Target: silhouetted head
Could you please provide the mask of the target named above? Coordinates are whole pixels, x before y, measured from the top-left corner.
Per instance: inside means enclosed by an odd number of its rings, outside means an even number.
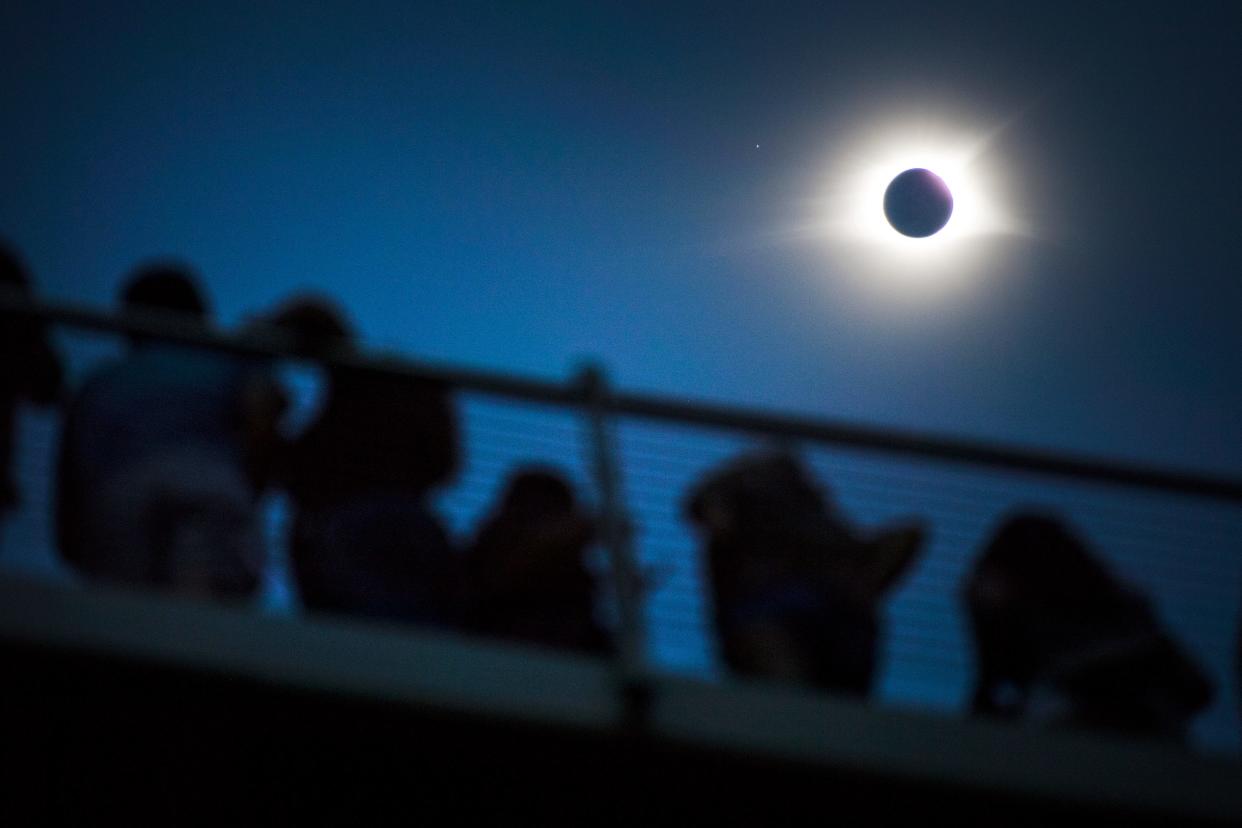
[[[805,467],[795,456],[783,451],[745,454],[714,471],[692,489],[685,505],[686,515],[695,523],[709,530],[743,525],[766,526],[770,521],[786,519],[793,515],[818,515],[825,511],[826,505],[822,491]]]
[[[327,297],[309,295],[290,298],[262,321],[294,336],[296,341],[295,347],[301,352],[314,353],[345,347],[354,339],[355,333],[340,305]]]
[[[122,291],[121,298],[124,309],[154,310],[180,313],[203,321],[210,315],[207,303],[197,283],[197,279],[191,268],[175,263],[160,262],[142,266],[136,269]]]
[[[27,287],[30,283],[30,277],[23,261],[14,249],[0,240],[0,285],[11,287]]]
[[[971,707],[975,712],[1008,715],[1031,715],[1051,722],[1180,738],[1191,717],[1211,701],[1212,684],[1162,628],[1149,603],[1118,580],[1065,523],[1054,517],[1026,512],[1007,519],[988,542],[967,583],[965,595],[972,622],[977,658],[977,679]],[[1042,693],[1038,709],[1027,702],[1033,689]]]
[[[530,468],[515,473],[509,481],[502,502],[501,511],[506,514],[528,516],[560,515],[571,512],[575,509],[575,498],[572,488],[562,476],[550,469]]]
[[[1036,513],[1021,513],[1008,518],[992,537],[975,567],[970,586],[980,600],[1020,600],[1062,606],[1082,606],[1105,599],[1118,591],[1118,584],[1104,565],[1095,559],[1084,542],[1060,519]]]

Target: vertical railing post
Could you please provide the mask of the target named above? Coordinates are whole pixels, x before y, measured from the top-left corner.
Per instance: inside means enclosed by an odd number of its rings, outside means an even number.
[[[644,614],[642,579],[633,544],[632,524],[625,506],[621,470],[611,415],[610,392],[604,372],[597,365],[586,365],[577,377],[583,398],[590,442],[590,463],[599,496],[600,528],[601,540],[609,557],[614,578],[619,620],[617,642],[620,671],[631,706],[641,706],[646,686],[646,627]]]

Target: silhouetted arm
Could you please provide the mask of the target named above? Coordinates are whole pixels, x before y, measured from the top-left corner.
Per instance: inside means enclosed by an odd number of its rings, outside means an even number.
[[[443,485],[453,480],[459,471],[460,461],[460,434],[455,401],[447,388],[437,383],[425,387],[423,399],[420,403],[425,439],[419,449],[423,456],[429,485]]]
[[[255,369],[245,378],[240,396],[240,419],[248,475],[253,486],[258,491],[269,485],[278,473],[278,459],[282,451],[282,442],[279,432],[279,425],[288,408],[289,399],[267,369]]]
[[[74,437],[79,427],[77,406],[71,404],[66,411],[58,450],[53,498],[53,516],[56,546],[62,560],[76,567],[82,563],[80,535],[81,510],[78,500],[81,487],[74,470],[76,465],[72,462]]]
[[[59,353],[54,349],[49,341],[45,330],[38,330],[29,345],[28,360],[25,376],[25,392],[32,401],[45,404],[52,404],[60,401],[63,390],[63,365]]]

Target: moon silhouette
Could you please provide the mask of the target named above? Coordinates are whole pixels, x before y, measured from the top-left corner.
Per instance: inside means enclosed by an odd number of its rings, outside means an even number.
[[[885,191],[883,204],[885,216],[892,227],[907,237],[922,238],[935,234],[946,225],[953,211],[953,197],[948,187],[941,178],[929,170],[921,168],[913,168],[898,174],[890,183]]]

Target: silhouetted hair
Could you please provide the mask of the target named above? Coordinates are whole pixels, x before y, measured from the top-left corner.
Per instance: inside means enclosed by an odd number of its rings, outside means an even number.
[[[1077,534],[1056,517],[1026,511],[1009,517],[990,539],[967,579],[964,596],[972,623],[978,670],[972,704],[973,712],[1009,716],[1026,715],[1028,695],[1039,688],[1059,694],[1064,709],[1056,713],[1059,723],[1180,738],[1191,717],[1211,702],[1213,685],[1164,629],[1149,601],[1120,581]]]
[[[197,284],[197,279],[191,268],[175,263],[154,263],[137,268],[124,288],[121,295],[122,305],[128,309],[151,309],[178,312],[204,320],[209,314],[207,302]]]
[[[596,536],[597,526],[593,517],[579,510],[570,482],[555,468],[536,465],[523,467],[512,472],[491,514],[484,520],[465,556],[468,593],[466,627],[481,634],[541,645],[597,653],[610,651],[610,637],[596,620],[594,610],[595,579],[584,563],[584,553]]]
[[[731,670],[738,674],[799,681],[835,691],[865,696],[873,684],[882,625],[878,603],[915,558],[924,534],[916,527],[872,534],[858,534],[834,508],[811,470],[792,452],[779,448],[745,453],[713,470],[691,490],[684,504],[685,514],[701,530],[721,655]]]
[[[539,516],[571,512],[575,507],[574,494],[568,483],[555,471],[539,468],[533,468],[516,473],[509,482],[502,500],[501,512],[513,515],[528,515]]]
[[[1097,602],[1119,591],[1119,585],[1109,571],[1090,552],[1086,543],[1062,520],[1038,513],[1019,513],[1007,519],[990,539],[979,562],[978,569],[993,568],[1003,572],[1012,583],[1020,585],[1023,594],[1052,605],[1082,606],[1090,602]]]
[[[709,520],[709,511],[722,509],[728,512],[736,523],[763,534],[771,531],[773,521],[786,523],[793,517],[820,517],[829,511],[824,491],[797,457],[783,450],[773,451],[763,450],[743,454],[718,468],[693,487],[683,505],[686,516],[694,523],[702,525]]]
[[[16,287],[27,288],[30,284],[30,276],[25,264],[15,250],[0,240],[0,284],[9,287]]]
[[[342,308],[330,298],[309,295],[291,298],[262,321],[295,336],[295,346],[299,351],[312,354],[330,349],[343,347],[355,338],[355,333]]]

